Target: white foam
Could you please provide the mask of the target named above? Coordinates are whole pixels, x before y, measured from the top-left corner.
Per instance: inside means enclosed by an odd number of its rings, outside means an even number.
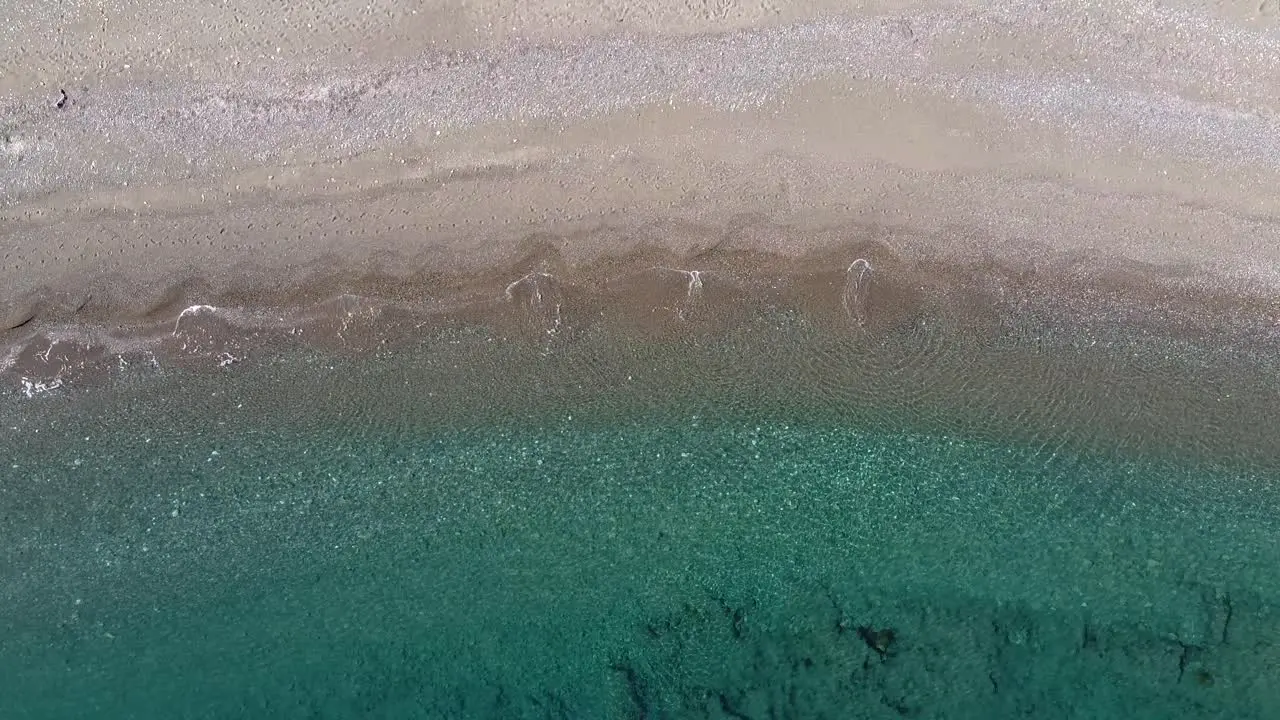
[[[22,393],[28,398],[32,398],[36,395],[54,390],[63,386],[63,382],[59,377],[48,381],[34,380],[23,376],[20,380]]]
[[[846,271],[846,279],[841,301],[847,315],[859,326],[865,326],[868,322],[866,305],[870,290],[870,280],[872,273],[872,267],[869,261],[863,258],[858,258],[849,265]]]
[[[216,312],[220,309],[211,305],[200,304],[190,306],[181,311],[175,320],[174,329],[172,333],[176,337],[182,319],[189,314],[194,314],[202,312]]]
[[[528,306],[537,316],[533,319],[547,335],[555,335],[561,327],[562,320],[561,313],[563,302],[562,294],[555,286],[555,277],[548,273],[536,271],[527,274],[507,285],[504,292],[505,299],[510,302],[516,300],[515,289],[528,282],[531,289]],[[547,294],[550,298],[544,298],[544,287]]]
[[[689,278],[688,283],[688,298],[692,300],[701,293],[703,286],[702,276],[705,271],[695,270],[687,270],[662,266],[656,266],[652,269],[667,272],[673,272],[685,275]]]
[[[688,270],[663,266],[654,266],[653,270],[683,274],[688,278],[686,298],[675,310],[677,317],[683,320],[693,304],[700,298],[704,286],[703,279],[704,270]]]

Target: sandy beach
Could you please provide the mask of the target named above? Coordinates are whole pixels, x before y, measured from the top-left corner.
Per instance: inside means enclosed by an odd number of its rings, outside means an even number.
[[[717,2],[329,4],[288,11],[238,2],[189,11],[149,2],[65,9],[21,7],[0,34],[0,113],[5,137],[0,163],[0,319],[10,345],[39,330],[81,322],[174,321],[184,308],[239,299],[269,307],[334,299],[369,277],[435,277],[444,284],[420,286],[423,298],[446,296],[443,276],[490,277],[497,290],[535,269],[567,281],[599,283],[627,274],[627,260],[692,269],[712,251],[745,250],[786,260],[811,259],[815,271],[841,271],[862,252],[876,265],[948,261],[957,267],[1072,268],[1090,274],[1123,266],[1265,297],[1277,279],[1280,148],[1280,32],[1272,3],[981,3],[749,4]]]

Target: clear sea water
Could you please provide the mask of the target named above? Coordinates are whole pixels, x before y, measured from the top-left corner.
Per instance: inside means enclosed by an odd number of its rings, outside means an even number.
[[[775,318],[736,336],[643,343],[587,336],[554,346],[500,341],[481,332],[457,333],[362,356],[298,351],[206,371],[123,371],[107,385],[4,398],[0,417],[0,718],[42,718],[1280,718],[1280,493],[1267,442],[1276,389],[1188,360],[1118,348],[1053,349],[1016,341],[983,344],[917,333],[894,343],[838,341]]]

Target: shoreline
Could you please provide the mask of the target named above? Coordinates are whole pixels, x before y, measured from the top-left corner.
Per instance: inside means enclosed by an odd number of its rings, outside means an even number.
[[[1020,324],[1041,325],[1039,332],[1140,331],[1152,339],[1253,348],[1260,358],[1280,344],[1280,302],[1263,286],[1224,282],[1195,268],[1162,267],[1109,258],[1043,252],[1015,258],[1000,256],[917,255],[890,232],[861,228],[866,239],[828,246],[797,257],[751,247],[761,234],[784,246],[803,233],[766,222],[720,233],[702,232],[705,243],[682,255],[644,242],[644,234],[606,228],[595,242],[544,235],[530,237],[514,261],[477,271],[435,271],[390,257],[358,268],[316,263],[267,288],[258,277],[220,278],[190,275],[139,288],[130,299],[99,295],[118,279],[110,277],[75,294],[46,292],[28,298],[12,312],[0,337],[0,372],[23,365],[28,373],[40,374],[27,352],[38,341],[103,343],[104,350],[194,333],[208,335],[216,345],[271,332],[296,337],[308,333],[322,349],[335,339],[360,351],[415,336],[405,326],[436,328],[464,324],[494,328],[499,335],[540,342],[562,330],[578,334],[598,324],[617,332],[656,339],[693,332],[713,335],[767,309],[794,311],[816,325],[854,333],[891,334],[921,323],[935,323],[997,339]],[[571,263],[558,248],[571,242],[619,247],[630,241],[627,252],[579,264]],[[357,321],[364,327],[358,338],[336,338]],[[199,316],[218,317],[218,322],[202,325]]]
[[[332,283],[302,304],[272,305],[261,295],[195,296],[175,291],[166,304],[126,323],[110,319],[90,330],[33,324],[9,333],[0,378],[12,412],[26,415],[47,404],[55,415],[100,392],[200,396],[202,391],[247,398],[256,407],[307,394],[308,382],[290,372],[333,366],[352,379],[351,397],[330,399],[396,418],[404,402],[443,403],[423,427],[477,427],[565,413],[606,424],[631,412],[708,412],[717,406],[774,408],[785,417],[837,417],[851,427],[907,418],[918,432],[1024,442],[1058,442],[1099,451],[1173,456],[1256,469],[1280,466],[1266,419],[1280,398],[1276,377],[1280,335],[1269,296],[1246,297],[1207,285],[1196,275],[1169,276],[1122,266],[1102,275],[1086,272],[1074,261],[1003,266],[992,261],[963,269],[940,259],[930,264],[892,254],[884,244],[862,243],[801,260],[725,247],[684,261],[654,252],[583,268],[557,264],[554,252],[533,252],[507,268],[476,275],[369,276]],[[319,407],[256,418],[253,422],[291,424],[297,411],[312,419],[339,410]]]

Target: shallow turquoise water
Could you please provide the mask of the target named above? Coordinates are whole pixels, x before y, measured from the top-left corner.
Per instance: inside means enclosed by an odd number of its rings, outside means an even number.
[[[1053,429],[1054,413],[1031,418],[1023,435],[948,430],[989,426],[983,417],[943,423],[931,395],[877,405],[827,388],[785,406],[787,379],[749,372],[770,362],[743,348],[678,348],[660,359],[637,347],[555,351],[480,344],[465,351],[442,346],[366,359],[299,357],[218,374],[121,378],[117,387],[12,402],[5,410],[0,688],[8,717],[858,718],[1062,718],[1275,717],[1280,711],[1278,492],[1269,465],[1235,458],[1107,447],[1084,431]],[[820,385],[836,371],[822,363],[805,382]]]

